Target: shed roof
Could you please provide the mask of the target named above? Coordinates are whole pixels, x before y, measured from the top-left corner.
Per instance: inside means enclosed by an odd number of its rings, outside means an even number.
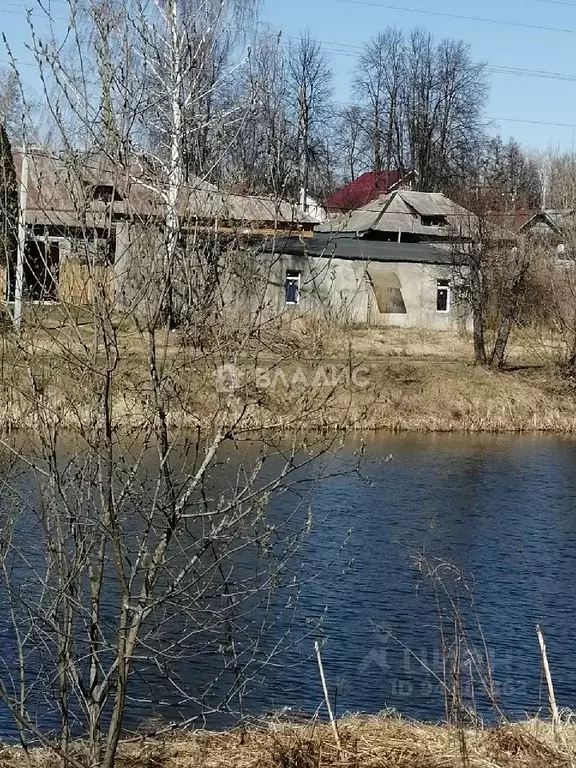
[[[274,252],[302,256],[337,258],[355,261],[378,262],[400,262],[445,265],[451,265],[458,261],[462,261],[465,256],[463,249],[456,249],[449,243],[401,243],[362,239],[355,237],[321,234],[316,234],[311,238],[305,241],[297,237],[276,239],[274,243]]]

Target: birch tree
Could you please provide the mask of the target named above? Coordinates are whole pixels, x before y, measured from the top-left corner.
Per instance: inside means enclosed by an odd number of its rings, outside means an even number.
[[[249,3],[111,2],[88,0],[79,16],[72,0],[67,43],[43,43],[32,26],[30,44],[42,78],[56,146],[36,151],[30,158],[38,227],[29,216],[29,241],[47,254],[46,232],[55,227],[60,240],[69,240],[71,254],[60,262],[60,281],[82,282],[79,299],[60,302],[56,324],[45,323],[43,307],[27,305],[22,334],[6,339],[15,379],[9,388],[35,434],[20,446],[4,439],[3,448],[14,457],[14,471],[3,474],[3,530],[0,569],[9,651],[15,664],[0,674],[0,704],[11,714],[23,748],[38,741],[69,766],[113,768],[137,679],[148,681],[147,705],[154,706],[159,682],[189,714],[168,726],[200,721],[212,712],[242,713],[246,687],[273,661],[284,644],[297,642],[292,620],[303,578],[293,557],[313,524],[306,490],[277,517],[269,502],[294,490],[297,479],[315,480],[311,462],[331,447],[332,438],[312,439],[306,432],[307,415],[321,410],[334,392],[298,394],[290,423],[303,425],[287,442],[277,424],[257,450],[233,465],[228,459],[240,456],[262,402],[273,395],[258,388],[258,355],[250,356],[272,320],[265,314],[267,274],[255,267],[259,251],[230,226],[220,227],[222,199],[204,179],[187,176],[186,142],[192,132],[206,127],[191,107],[203,94],[195,73],[219,29],[223,35],[250,10]],[[228,280],[250,291],[248,308],[239,290],[229,317],[218,302]],[[195,323],[191,334],[183,323],[174,331],[182,305]],[[235,109],[228,107],[214,118],[220,125],[235,118]],[[124,280],[125,293],[110,291],[110,275]],[[180,677],[179,665],[197,670],[192,682]],[[59,209],[54,209],[52,179],[58,179]],[[243,66],[248,57],[240,51],[230,68]],[[76,732],[86,736],[84,746],[72,743]],[[157,128],[157,144],[150,144],[150,126]],[[175,303],[176,291],[187,295],[183,304]],[[213,673],[200,675],[210,661]]]

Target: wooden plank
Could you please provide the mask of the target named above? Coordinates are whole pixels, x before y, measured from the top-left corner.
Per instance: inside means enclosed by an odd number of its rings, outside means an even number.
[[[58,287],[58,295],[60,301],[77,305],[88,305],[92,304],[97,293],[103,294],[106,300],[110,303],[114,302],[115,294],[114,272],[113,267],[105,265],[86,265],[75,259],[62,260],[60,265]]]

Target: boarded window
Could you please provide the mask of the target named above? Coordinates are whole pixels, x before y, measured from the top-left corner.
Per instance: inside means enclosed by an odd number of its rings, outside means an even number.
[[[368,266],[368,274],[377,304],[379,312],[385,314],[407,314],[400,281],[396,273],[388,269],[380,269],[374,265]]]

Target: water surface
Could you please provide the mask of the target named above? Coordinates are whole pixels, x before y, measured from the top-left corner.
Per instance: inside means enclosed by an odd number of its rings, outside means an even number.
[[[321,462],[327,479],[305,482],[271,500],[271,517],[280,524],[298,506],[312,509],[312,531],[290,568],[302,584],[298,612],[282,614],[262,638],[260,651],[263,656],[282,638],[284,650],[265,673],[260,670],[247,685],[242,705],[243,714],[256,714],[287,706],[314,712],[322,703],[322,691],[313,652],[314,639],[322,640],[325,670],[338,714],[348,711],[376,712],[390,707],[417,718],[437,721],[444,716],[443,655],[439,627],[442,617],[447,649],[455,638],[448,600],[458,600],[461,619],[477,652],[488,650],[497,700],[505,713],[517,717],[547,705],[535,628],[539,623],[545,631],[559,706],[576,707],[576,667],[573,662],[576,631],[576,440],[542,436],[378,435],[361,442],[351,439]],[[147,717],[186,718],[200,714],[200,707],[170,690],[158,669],[148,668],[136,675],[127,720],[131,728]],[[181,686],[192,693],[219,671],[220,658],[209,652],[176,665]],[[256,456],[259,446],[241,445],[229,450],[229,467],[214,474],[214,486],[230,481],[241,459]],[[428,562],[454,564],[461,575],[443,565],[438,571],[437,590],[447,589],[437,604],[434,587],[415,566],[426,556]],[[467,703],[476,705],[486,718],[492,714],[477,674],[473,689],[466,689]],[[231,716],[208,715],[208,726],[228,725]],[[474,662],[463,645],[462,667],[465,673]],[[1,716],[0,723],[4,736],[13,734],[7,716]],[[229,682],[225,678],[213,691],[214,702]],[[5,644],[3,662],[10,666],[11,652]],[[263,470],[271,476],[275,468],[274,459]],[[176,620],[172,629],[175,637],[182,629]],[[309,469],[302,477],[316,478],[316,471]]]

